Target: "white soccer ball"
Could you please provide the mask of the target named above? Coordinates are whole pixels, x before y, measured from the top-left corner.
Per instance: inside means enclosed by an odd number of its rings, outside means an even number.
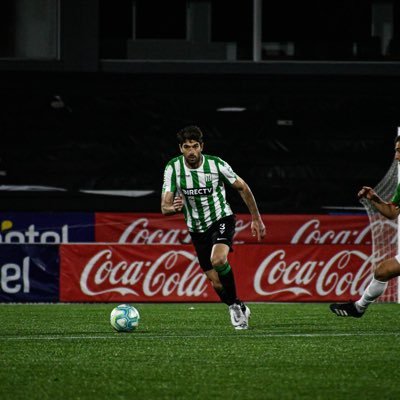
[[[137,327],[139,323],[140,319],[140,315],[137,309],[130,305],[125,304],[121,304],[114,308],[111,313],[110,317],[110,321],[111,325],[116,331],[121,332],[130,332],[134,331]]]

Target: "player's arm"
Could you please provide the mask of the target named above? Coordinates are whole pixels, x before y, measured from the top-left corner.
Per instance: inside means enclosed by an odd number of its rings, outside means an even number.
[[[380,198],[376,192],[370,187],[364,186],[358,193],[358,198],[365,198],[370,201],[370,202],[378,211],[380,213],[387,218],[392,220],[397,218],[400,213],[400,210],[398,206],[390,202],[387,202]]]
[[[260,214],[253,194],[250,188],[243,179],[238,176],[236,180],[231,186],[238,191],[247,207],[252,217],[251,229],[253,236],[257,236],[258,241],[264,238],[266,233],[266,229]]]
[[[181,196],[174,196],[174,192],[172,192],[167,191],[162,193],[161,202],[161,210],[163,215],[171,215],[181,211],[183,207],[183,200]]]
[[[174,169],[170,163],[166,167],[164,173],[163,185],[161,199],[161,210],[163,215],[171,215],[181,211],[183,207],[183,200],[181,196],[175,196],[176,190],[177,190],[175,180],[176,178]]]

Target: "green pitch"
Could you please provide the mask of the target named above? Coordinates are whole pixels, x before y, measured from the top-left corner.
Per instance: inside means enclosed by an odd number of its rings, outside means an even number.
[[[219,304],[134,304],[142,314],[139,329],[132,333],[115,333],[109,323],[109,314],[115,304],[61,304],[57,305],[0,305],[0,399],[58,400],[87,399],[133,399],[137,400],[158,399],[280,399],[352,399],[400,399],[400,304],[374,304],[362,319],[339,318],[330,312],[327,304],[249,304],[252,311],[251,328],[247,331],[235,331],[231,326],[226,306]]]

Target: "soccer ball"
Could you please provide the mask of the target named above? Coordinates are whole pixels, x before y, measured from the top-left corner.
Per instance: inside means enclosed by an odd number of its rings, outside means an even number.
[[[114,308],[111,313],[110,317],[110,321],[111,325],[116,331],[121,332],[131,332],[136,329],[139,323],[140,319],[140,315],[137,309],[130,305],[125,304],[121,304]]]

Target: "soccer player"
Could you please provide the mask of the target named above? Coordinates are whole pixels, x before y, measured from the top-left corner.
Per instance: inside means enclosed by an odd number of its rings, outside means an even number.
[[[237,296],[234,275],[228,260],[228,253],[232,250],[233,238],[235,231],[235,217],[226,199],[225,190],[225,183],[238,191],[252,216],[251,230],[253,235],[260,241],[265,235],[265,227],[260,215],[255,199],[249,187],[242,178],[235,174],[231,167],[218,157],[203,154],[203,134],[198,126],[187,126],[177,133],[178,142],[181,155],[169,161],[165,168],[161,202],[161,210],[164,215],[171,215],[182,211],[198,257],[199,263],[222,302],[228,305],[232,325],[237,329],[247,329],[250,310]]]
[[[374,273],[372,280],[358,301],[341,304],[331,304],[329,309],[337,315],[344,317],[352,317],[359,318],[363,316],[369,305],[377,299],[386,289],[389,280],[400,275],[400,253],[393,258],[384,261],[378,265]],[[392,220],[396,219],[400,212],[400,184],[396,187],[396,192],[389,203],[380,198],[371,187],[365,186],[358,192],[358,198],[365,198],[385,217]],[[395,159],[400,163],[400,135],[395,139]]]

